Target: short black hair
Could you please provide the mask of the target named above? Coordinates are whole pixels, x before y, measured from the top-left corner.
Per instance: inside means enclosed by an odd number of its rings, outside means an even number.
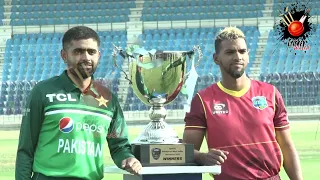
[[[67,49],[67,47],[72,40],[80,40],[92,38],[93,39],[97,42],[99,48],[100,44],[100,39],[98,34],[97,33],[97,32],[90,28],[85,26],[75,26],[77,27],[73,27],[66,31],[62,39],[62,43],[63,49]]]

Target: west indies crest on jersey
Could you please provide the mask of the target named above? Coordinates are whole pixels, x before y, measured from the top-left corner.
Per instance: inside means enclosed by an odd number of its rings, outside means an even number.
[[[268,108],[268,106],[267,102],[266,97],[262,96],[256,96],[252,98],[252,102],[254,107],[260,110],[262,110],[266,108],[267,106]]]

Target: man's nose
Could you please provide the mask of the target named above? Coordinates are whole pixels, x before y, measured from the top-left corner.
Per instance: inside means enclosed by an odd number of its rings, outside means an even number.
[[[234,58],[235,61],[241,61],[243,58],[241,53],[240,52],[236,52]]]
[[[89,61],[90,57],[90,54],[86,51],[84,51],[81,55],[81,59],[84,60]]]

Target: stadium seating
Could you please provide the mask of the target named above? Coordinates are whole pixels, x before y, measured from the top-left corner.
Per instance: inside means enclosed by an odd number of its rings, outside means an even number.
[[[2,76],[4,81],[18,81],[25,80],[29,81],[32,80],[39,81],[59,74],[66,67],[60,57],[61,43],[62,34],[58,33],[41,33],[39,34],[15,34],[12,39],[9,39],[6,43],[6,49],[4,57],[4,70]],[[113,31],[111,32],[99,32],[101,40],[101,45],[102,55],[100,65],[96,72],[98,77],[109,76],[108,74],[104,74],[104,71],[111,72],[115,69],[111,65],[110,54],[113,49],[111,42],[118,44],[125,47],[126,45],[126,31]],[[118,58],[120,62],[122,58]]]
[[[313,34],[309,36],[309,40],[310,50],[305,51],[297,50],[293,50],[278,39],[279,35],[273,30],[269,32],[266,49],[265,49],[261,65],[261,75],[260,79],[274,84],[284,96],[287,105],[312,105],[320,103],[320,98],[319,87],[320,82],[319,75],[320,71],[319,54],[320,50],[318,46],[320,30],[320,25],[315,25],[316,30]]]
[[[11,39],[7,40],[3,66],[2,81],[3,82],[0,94],[2,100],[5,100],[0,105],[0,109],[7,109],[0,111],[6,113],[21,113],[21,111],[16,109],[19,105],[20,109],[23,105],[17,101],[25,98],[29,93],[34,84],[42,80],[61,74],[66,67],[60,56],[60,51],[62,47],[61,41],[62,35],[61,33],[42,33],[38,34],[15,34]],[[120,74],[120,70],[115,68],[112,62],[112,56],[110,55],[113,49],[111,42],[118,44],[122,47],[126,47],[127,39],[126,31],[100,31],[98,33],[100,37],[101,43],[100,45],[102,54],[95,76],[98,80],[108,84],[108,85],[116,95],[117,94]],[[121,67],[123,60],[119,55],[117,58],[117,62]],[[9,102],[15,102],[14,106]]]
[[[261,67],[261,73],[266,74],[274,72],[281,73],[287,73],[310,72],[320,72],[319,55],[320,50],[316,44],[312,43],[310,46],[311,49],[307,51],[295,51],[290,48],[285,44],[284,44],[274,37],[273,32],[275,31],[271,31],[267,42],[267,46],[263,56]],[[312,38],[314,37],[309,37]],[[318,41],[313,41],[316,42]]]
[[[305,10],[307,9],[301,6],[303,5],[307,6],[306,7],[311,9],[310,14],[312,16],[316,15],[320,15],[320,2],[318,1],[312,1],[302,0],[304,1],[299,1],[298,7]],[[297,1],[287,0],[274,0],[273,3],[273,7],[272,16],[277,16],[281,15],[279,13],[280,8],[284,8],[294,3],[296,4]],[[308,1],[308,5],[307,3]]]
[[[4,19],[4,9],[3,4],[4,6],[4,0],[0,0],[0,26],[4,25],[3,24],[2,19]]]
[[[33,81],[28,82],[26,81],[15,82],[13,81],[8,81],[6,82],[2,82],[1,86],[0,99],[0,114],[10,115],[11,114],[21,114],[23,108],[25,103],[26,103],[26,99],[30,92],[32,88],[35,84],[37,82]]]
[[[142,12],[141,21],[160,21],[183,20],[192,20],[219,19],[242,18],[255,18],[263,16],[262,11],[264,7],[265,0],[239,0],[217,1],[208,1],[204,0],[194,1],[181,0],[173,1],[159,1],[148,0],[144,2],[144,8]]]
[[[65,65],[60,58],[59,51],[61,48],[61,33],[52,33],[48,34],[15,34],[12,39],[7,41],[3,76],[3,82],[28,82],[32,81],[36,82],[60,74],[65,67]],[[219,81],[219,72],[218,67],[213,63],[212,56],[214,52],[214,44],[213,37],[220,28],[215,28],[164,29],[158,30],[145,30],[139,38],[147,43],[143,44],[147,50],[152,48],[170,50],[192,50],[193,45],[200,45],[203,53],[203,58],[197,70],[199,77],[195,91],[196,92],[214,82]],[[114,92],[117,92],[120,74],[119,70],[116,70],[111,64],[110,53],[112,49],[110,42],[118,43],[122,47],[126,47],[126,34],[123,32],[99,32],[101,40],[102,54],[101,61],[96,73],[98,79],[104,78],[109,80]],[[250,59],[254,61],[256,53],[257,44],[259,36],[259,32],[257,27],[249,26],[239,27],[245,32],[250,50]],[[128,88],[128,94],[124,108],[124,110],[146,110],[150,108],[142,104],[133,93],[131,88]],[[167,106],[168,109],[181,109],[184,96],[180,94],[175,101]],[[12,110],[3,112],[10,113],[20,112]],[[122,60],[119,56],[118,61],[121,66]],[[187,70],[190,70],[190,58],[189,60]],[[29,92],[21,93],[21,99],[24,93],[26,96]],[[10,93],[10,89],[6,89],[6,93]],[[111,72],[105,75],[104,72]],[[6,110],[9,107],[5,106]]]
[[[214,64],[212,58],[214,52],[214,37],[217,31],[218,31],[222,28],[217,27],[215,28],[195,28],[173,29],[145,30],[140,37],[141,41],[145,41],[144,45],[146,49],[152,49],[179,50],[183,50],[188,51],[192,50],[192,47],[196,45],[200,45],[203,54],[203,58],[201,64],[197,70],[200,75],[202,75],[209,71],[215,74],[218,73],[217,66],[213,66]],[[245,27],[240,27],[244,32],[247,37],[248,45],[249,50],[250,48],[250,59],[254,61],[256,53],[258,39],[260,35],[257,27],[251,26],[243,26]]]
[[[144,48],[149,50],[152,49],[163,50],[167,50],[190,51],[194,45],[200,45],[203,54],[203,58],[199,65],[196,69],[199,77],[194,93],[201,89],[219,80],[219,71],[218,66],[214,64],[212,56],[215,51],[214,46],[214,36],[221,28],[217,27],[215,28],[195,28],[173,29],[155,29],[145,30],[139,37],[141,42],[145,42],[144,44]],[[253,26],[244,26],[238,28],[242,29],[247,37],[248,46],[250,50],[250,61],[254,62],[256,54],[257,44],[260,35],[257,27]],[[127,88],[129,93],[123,110],[145,110],[145,108],[149,108],[142,104],[138,99],[132,92],[131,88]],[[184,100],[183,95],[180,93],[175,101],[167,106],[168,109],[182,109],[182,104]],[[188,58],[187,65],[187,70],[190,70],[191,62]],[[195,59],[199,58],[198,57],[196,52]],[[249,68],[250,68],[252,63],[250,63]],[[246,72],[250,74],[250,71]]]
[[[12,5],[11,21],[10,25],[14,26],[29,25],[43,25],[66,24],[98,23],[125,22],[129,20],[128,16],[130,13],[130,8],[135,8],[135,2],[131,0],[132,1],[127,1],[117,2],[113,0],[94,0],[89,2],[84,0],[12,0]],[[77,5],[73,4],[77,2]]]
[[[60,55],[62,33],[45,33],[29,34],[13,34],[12,38],[7,41],[5,50],[0,95],[0,114],[21,114],[23,105],[31,89],[37,82],[59,74],[65,67]],[[274,31],[270,32],[262,59],[260,80],[274,84],[282,94],[287,105],[309,105],[320,104],[320,97],[319,88],[320,80],[319,76],[320,70],[319,54],[320,50],[318,46],[320,31],[320,25],[318,25],[316,35],[308,38],[316,39],[316,43],[311,49],[305,53],[301,51],[290,52],[283,46],[277,46],[278,41]],[[131,8],[136,8],[139,2],[132,0],[126,1],[104,0],[11,0],[10,26],[19,26],[74,24],[127,22],[131,13]],[[253,18],[262,17],[266,6],[266,0],[244,0],[212,1],[200,0],[196,1],[186,0],[164,0],[145,0],[143,4],[140,21],[168,21],[245,18]],[[204,57],[196,70],[199,76],[194,93],[221,79],[218,66],[213,63],[212,55],[214,51],[214,37],[221,27],[209,28],[199,27],[201,28],[153,29],[144,29],[139,38],[146,49],[171,50],[181,50],[190,51],[194,45],[200,45]],[[115,68],[110,55],[112,51],[112,42],[123,48],[127,46],[127,31],[100,31],[102,56],[96,74],[96,79],[110,88],[117,94],[119,89],[118,85],[121,72]],[[250,61],[247,74],[250,74],[250,68],[256,58],[260,33],[257,26],[245,26],[240,27],[245,33],[250,51]],[[141,103],[130,87],[123,90],[128,92],[124,105],[124,111],[147,110],[151,108]],[[185,98],[180,92],[175,101],[168,105],[165,109],[182,109]],[[310,15],[320,14],[320,2],[312,2],[313,8]],[[278,11],[280,0],[274,0],[273,15],[278,16]],[[4,19],[4,1],[0,0],[0,19]],[[117,57],[118,65],[122,65],[123,61],[122,57]],[[190,58],[186,70],[190,70]],[[284,0],[287,4],[292,1]]]
[[[261,80],[272,84],[276,86],[279,91],[280,91],[287,106],[307,106],[320,104],[320,72],[301,72],[299,73],[270,73],[265,75],[261,75]]]

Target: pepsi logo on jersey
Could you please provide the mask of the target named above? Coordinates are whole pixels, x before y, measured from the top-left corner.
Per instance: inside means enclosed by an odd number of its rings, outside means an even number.
[[[65,133],[69,133],[73,130],[74,126],[74,122],[71,118],[66,117],[62,118],[59,122],[59,128],[61,132]]]

